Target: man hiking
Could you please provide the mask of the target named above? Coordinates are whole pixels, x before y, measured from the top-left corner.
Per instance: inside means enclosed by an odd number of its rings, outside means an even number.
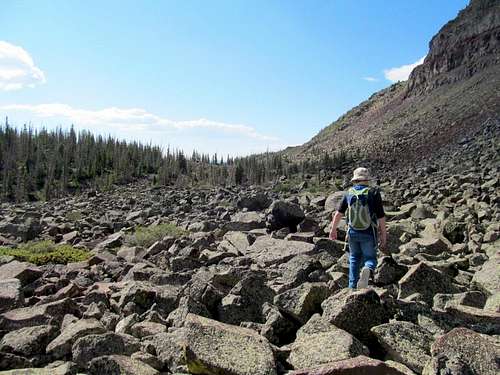
[[[353,185],[344,196],[332,220],[332,226],[329,239],[337,240],[337,226],[346,212],[348,225],[347,238],[349,249],[349,288],[367,288],[370,277],[377,265],[377,248],[385,253],[387,234],[385,222],[385,215],[379,189],[368,186],[372,178],[367,169],[361,167],[354,170],[352,181]]]

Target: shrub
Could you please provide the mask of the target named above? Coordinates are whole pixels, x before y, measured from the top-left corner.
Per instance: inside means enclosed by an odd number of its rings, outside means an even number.
[[[0,247],[0,255],[5,255],[12,256],[18,260],[33,263],[37,265],[42,265],[50,263],[64,264],[86,260],[90,257],[90,253],[83,249],[77,249],[67,244],[56,245],[51,241],[36,241],[23,244],[15,248]]]
[[[187,231],[171,223],[165,223],[161,224],[155,225],[144,227],[146,226],[141,226],[137,227],[134,233],[126,237],[126,241],[131,245],[137,246],[148,247],[157,241],[161,240],[166,236],[180,237],[188,232]]]

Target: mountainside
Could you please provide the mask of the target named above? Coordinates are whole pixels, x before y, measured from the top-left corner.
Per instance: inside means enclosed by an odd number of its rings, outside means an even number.
[[[500,115],[500,0],[472,0],[470,4],[458,14],[457,18],[447,23],[431,40],[429,52],[423,64],[415,68],[407,81],[398,83],[376,93],[323,130],[308,142],[301,146],[285,150],[285,154],[293,158],[304,159],[326,152],[346,151],[389,169],[411,165],[421,160],[423,155],[427,158],[440,155],[444,148],[453,147],[462,139],[476,133],[487,120],[497,120]]]

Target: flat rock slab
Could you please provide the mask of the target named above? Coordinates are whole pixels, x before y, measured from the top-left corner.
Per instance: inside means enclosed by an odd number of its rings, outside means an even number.
[[[276,365],[272,349],[268,341],[253,330],[222,323],[195,315],[189,314],[186,319],[186,335],[185,356],[189,372],[193,374],[216,375],[222,374],[243,375],[276,375]]]
[[[360,356],[353,358],[339,361],[324,365],[319,367],[299,370],[290,372],[289,375],[405,375],[405,373],[379,360],[369,358],[365,356]]]
[[[253,259],[253,260],[266,266],[277,265],[288,261],[298,255],[309,255],[313,253],[315,249],[315,245],[300,241],[287,241],[278,239],[274,239],[268,236],[261,236],[246,250],[245,255]]]
[[[42,276],[43,272],[40,268],[30,263],[15,261],[10,262],[0,266],[0,280],[3,280],[15,278],[20,280],[23,286],[29,284],[37,279]]]
[[[480,270],[475,273],[472,282],[475,286],[484,292],[488,295],[492,295],[496,293],[500,293],[500,253],[491,258],[483,264]]]
[[[61,322],[65,314],[71,314],[77,312],[78,308],[75,302],[68,298],[62,300],[42,305],[11,310],[0,315],[0,330],[10,331],[22,328]]]
[[[127,356],[117,355],[112,355],[108,356],[103,356],[93,359],[90,363],[88,374],[91,375],[138,375],[136,374],[145,375],[155,375],[160,374],[157,370],[143,362],[131,358]]]

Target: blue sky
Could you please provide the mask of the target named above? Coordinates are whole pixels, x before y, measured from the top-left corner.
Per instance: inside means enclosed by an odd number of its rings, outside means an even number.
[[[73,123],[76,128],[183,149],[222,154],[241,155],[304,143],[339,116],[375,92],[400,79],[404,80],[414,64],[427,54],[430,38],[448,21],[467,5],[467,0],[434,1],[368,0],[296,1],[292,0],[136,1],[88,1],[65,0],[35,1],[3,0],[0,16],[0,116],[8,115],[11,124],[67,128]]]

